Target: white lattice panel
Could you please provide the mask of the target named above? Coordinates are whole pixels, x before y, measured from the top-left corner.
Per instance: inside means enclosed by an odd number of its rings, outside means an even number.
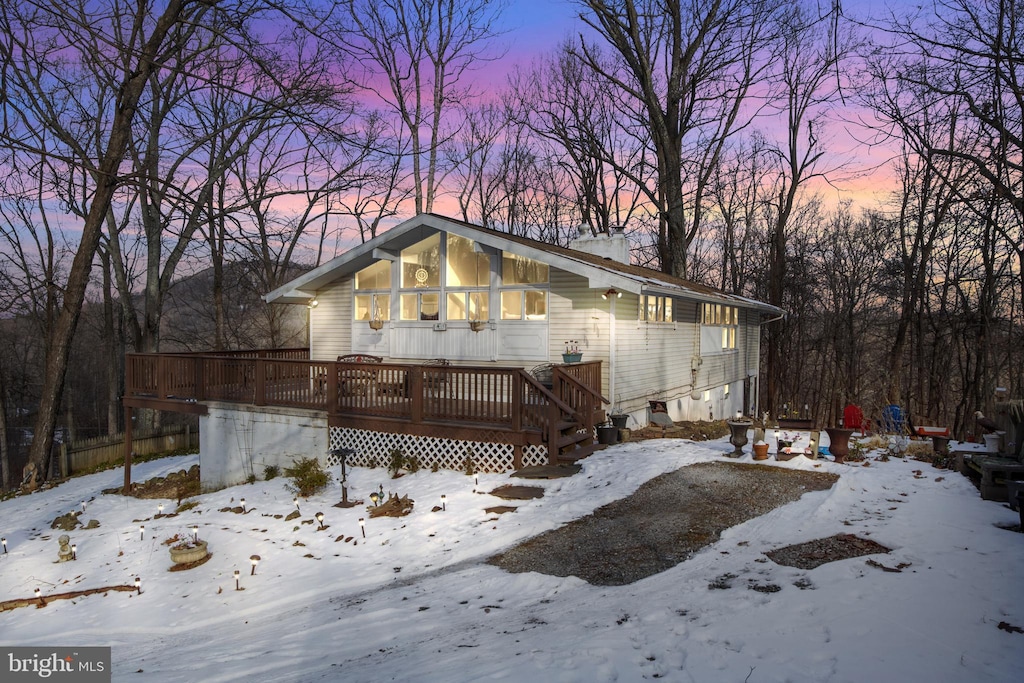
[[[513,447],[509,444],[467,441],[343,428],[330,428],[330,450],[345,448],[354,450],[355,454],[346,460],[350,465],[368,467],[387,467],[392,450],[399,449],[407,456],[416,456],[424,469],[432,469],[435,465],[440,469],[460,471],[465,470],[465,459],[469,454],[477,471],[490,472],[505,472],[513,469]],[[533,445],[524,448],[523,465],[543,464],[547,462],[546,451]],[[328,456],[327,466],[337,465],[339,461],[335,456]]]
[[[547,447],[540,445],[528,445],[523,448],[522,465],[524,467],[545,465],[548,464],[548,456]]]

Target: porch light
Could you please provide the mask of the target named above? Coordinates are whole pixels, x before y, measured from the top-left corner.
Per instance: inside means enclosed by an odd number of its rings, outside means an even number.
[[[314,515],[319,525],[319,529],[322,530],[325,528],[323,524],[324,514],[323,512],[318,512]]]
[[[72,544],[71,548],[72,552],[72,560],[77,560],[77,544]]]
[[[134,584],[137,591],[137,594],[141,595],[141,578],[137,576],[134,581]]]
[[[365,540],[366,536],[365,527],[365,518],[359,518],[358,523],[359,521],[360,529],[361,527],[362,536]]]
[[[318,306],[319,304],[317,297],[313,297],[307,304],[308,308],[312,309]]]
[[[621,298],[622,293],[617,290],[613,288],[610,288],[601,294],[602,298],[606,300],[613,297],[616,298]]]
[[[442,507],[442,511],[446,511],[446,495],[442,494],[441,497]]]
[[[252,567],[251,572],[251,576],[255,574],[256,567],[261,559],[259,555],[253,555],[249,557]]]
[[[236,585],[236,591],[240,590],[240,571],[236,569],[235,569],[233,573],[234,578]]]
[[[246,512],[246,499],[241,497],[240,501],[242,509],[244,515]]]

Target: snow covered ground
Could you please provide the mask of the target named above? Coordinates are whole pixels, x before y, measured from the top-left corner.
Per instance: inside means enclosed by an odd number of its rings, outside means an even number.
[[[565,524],[630,493],[655,476],[692,463],[719,459],[732,448],[723,440],[705,443],[659,440],[616,445],[583,461],[583,471],[572,478],[534,482],[545,489],[544,498],[519,502],[515,513],[486,514],[484,508],[505,502],[474,491],[474,478],[455,472],[421,472],[392,481],[384,469],[350,469],[350,497],[365,498],[380,485],[416,500],[415,512],[401,519],[369,519],[364,507],[335,509],[341,495],[337,480],[325,494],[300,502],[303,521],[322,510],[328,530],[278,517],[295,509],[283,477],[200,496],[198,507],[173,518],[154,519],[158,502],[100,493],[124,479],[120,469],[78,478],[55,489],[0,503],[0,534],[7,538],[9,553],[0,556],[0,600],[119,584],[141,579],[142,593],[113,592],[0,613],[0,645],[112,645],[114,681],[513,681],[817,681],[1024,681],[1024,635],[1005,626],[1024,627],[1024,536],[998,527],[1016,524],[1019,517],[1002,503],[984,501],[965,477],[911,460],[845,465],[802,459],[765,465],[839,472],[838,484],[726,531],[720,541],[666,572],[624,587],[599,587],[577,579],[505,572],[484,562],[487,557],[524,539]],[[886,572],[857,557],[806,570],[777,565],[763,555],[772,549],[839,533],[855,533],[894,549],[871,559],[902,572]],[[195,525],[210,545],[212,559],[189,571],[173,572],[164,540]],[[78,561],[56,564],[60,531],[49,528],[56,516],[82,507],[101,527],[71,532]],[[132,479],[140,481],[195,464],[199,456],[183,456],[136,465]],[[479,474],[479,491],[509,483],[508,475]],[[217,512],[245,498],[249,513]],[[751,582],[781,587],[772,594],[747,589]],[[708,586],[729,573],[731,589]],[[254,577],[248,557],[262,556]],[[367,517],[365,542],[357,518]],[[235,569],[241,570],[240,591],[235,590]],[[447,510],[433,512],[445,494]]]

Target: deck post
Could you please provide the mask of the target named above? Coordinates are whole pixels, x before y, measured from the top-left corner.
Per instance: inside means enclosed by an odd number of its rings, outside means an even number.
[[[265,366],[266,362],[261,355],[255,361],[255,388],[254,405],[259,406],[266,405],[266,381],[266,370]]]
[[[512,375],[512,398],[511,413],[512,429],[517,432],[522,430],[522,415],[524,388],[523,378],[521,372],[517,372]],[[521,458],[521,448],[517,456]]]
[[[194,398],[197,402],[205,400],[205,363],[203,357],[193,359],[194,365],[193,370],[194,380]]]
[[[133,409],[126,405],[124,408],[125,421],[124,436],[124,457],[125,461],[124,474],[124,483],[123,492],[126,496],[130,493],[131,479],[132,451],[132,440],[133,432],[132,428],[133,414]]]
[[[423,421],[424,403],[424,391],[423,370],[422,366],[411,366],[410,398],[411,402],[410,409],[410,420],[414,423],[420,423]]]
[[[325,404],[328,414],[336,414],[339,410],[338,398],[339,396],[339,384],[338,380],[339,370],[337,363],[332,361],[327,364],[327,375]]]

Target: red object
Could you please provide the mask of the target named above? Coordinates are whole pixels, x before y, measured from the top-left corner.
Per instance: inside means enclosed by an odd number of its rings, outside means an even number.
[[[941,427],[931,426],[918,426],[916,430],[917,436],[928,437],[950,437],[950,429]]]
[[[843,426],[848,429],[861,430],[864,426],[864,419],[862,410],[858,406],[850,404],[844,409],[843,418]]]

